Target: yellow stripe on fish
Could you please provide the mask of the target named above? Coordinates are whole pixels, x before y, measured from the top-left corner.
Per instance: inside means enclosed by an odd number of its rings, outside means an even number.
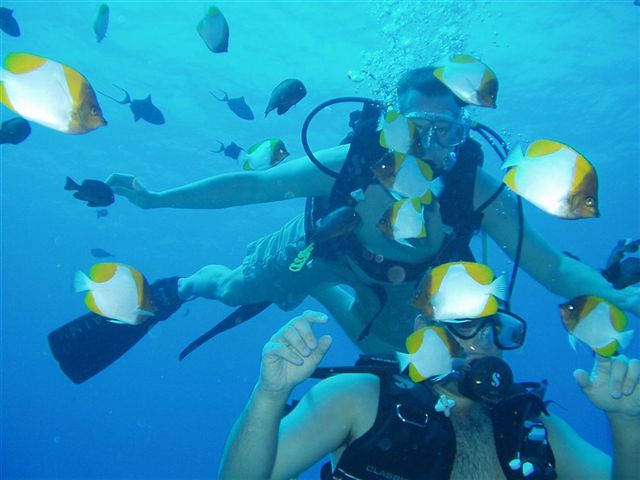
[[[471,318],[478,318],[494,314],[498,308],[498,299],[504,300],[506,296],[506,280],[504,276],[496,278],[491,269],[486,265],[470,262],[450,262],[436,267],[429,271],[423,279],[412,301],[412,305],[421,311],[427,318],[446,321],[453,321]]]
[[[624,312],[613,304],[599,297],[593,296],[580,296],[560,305],[560,311],[563,323],[568,332],[570,345],[575,349],[575,339],[579,340],[585,343],[593,350],[603,356],[609,357],[626,348],[633,339],[634,330],[625,330],[628,325],[628,320]]]
[[[412,246],[405,240],[413,238],[425,238],[427,233],[424,221],[424,208],[419,198],[408,198],[394,202],[392,206],[388,209],[383,217],[379,222],[377,226],[386,236],[408,246]]]
[[[103,116],[94,91],[85,77],[70,67],[46,58],[26,53],[9,53],[3,61],[4,70],[0,71],[0,101],[21,116],[27,119],[63,133],[76,134],[85,133],[105,125],[106,121]]]
[[[519,195],[546,212],[564,219],[590,218],[599,216],[598,203],[598,181],[596,171],[586,158],[569,146],[553,140],[541,139],[532,143],[524,155],[519,147],[513,149],[504,163],[502,168],[510,168],[502,181]]]
[[[485,64],[478,59],[469,55],[457,54],[449,57],[439,66],[434,71],[434,76],[449,88],[453,94],[465,103],[483,107],[496,108],[496,104],[498,89],[498,81],[494,72]]]

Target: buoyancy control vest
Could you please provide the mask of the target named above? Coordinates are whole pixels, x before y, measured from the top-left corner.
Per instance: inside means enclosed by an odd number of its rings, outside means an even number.
[[[474,211],[473,202],[474,188],[477,168],[483,166],[483,153],[480,144],[474,140],[468,139],[456,149],[457,162],[451,169],[443,174],[444,190],[439,199],[442,222],[452,228],[439,251],[431,261],[416,264],[384,259],[367,250],[352,233],[317,246],[313,256],[336,260],[343,254],[348,254],[369,277],[384,282],[388,281],[387,273],[392,266],[401,266],[406,273],[405,281],[416,281],[434,264],[460,260],[473,261],[474,257],[469,247],[470,239],[480,226],[483,214]],[[345,160],[329,196],[308,198],[305,211],[305,231],[307,239],[311,238],[318,223],[331,212],[343,206],[355,206],[360,195],[364,194],[370,185],[378,182],[370,168],[388,151],[380,146],[378,124],[382,110],[375,104],[366,104],[356,121],[352,122],[353,134],[349,138],[350,147]]]
[[[381,479],[404,480],[444,480],[450,478],[456,453],[456,439],[451,419],[435,408],[440,396],[428,381],[417,384],[404,375],[390,373],[390,364],[378,370],[374,365],[371,371],[380,377],[380,397],[376,419],[372,428],[356,440],[346,449],[333,472],[329,463],[324,466],[321,475],[322,480],[376,480]],[[543,399],[547,384],[545,380],[540,383],[514,383],[511,394],[491,408],[490,415],[493,426],[496,451],[504,474],[507,479],[520,479],[539,480],[556,478],[554,456],[546,437],[546,430],[539,418],[542,413],[547,413]]]

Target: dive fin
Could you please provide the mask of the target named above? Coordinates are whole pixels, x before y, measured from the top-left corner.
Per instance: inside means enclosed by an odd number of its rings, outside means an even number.
[[[152,318],[139,325],[118,324],[94,313],[87,313],[51,332],[47,338],[54,357],[58,362],[62,370],[74,383],[79,384],[91,378],[117,360],[146,335],[146,334],[158,321]]]
[[[271,305],[271,301],[267,301],[258,303],[245,305],[238,308],[208,331],[189,344],[179,355],[179,360],[182,360],[196,349],[219,334],[240,324],[254,317]]]

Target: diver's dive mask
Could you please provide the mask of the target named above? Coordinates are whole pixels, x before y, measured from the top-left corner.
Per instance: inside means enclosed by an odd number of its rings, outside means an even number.
[[[411,120],[416,129],[417,134],[416,139],[419,144],[418,147],[424,150],[432,147],[436,145],[442,148],[453,148],[462,144],[467,139],[471,123],[467,115],[464,112],[459,120],[453,119],[450,115],[425,112],[409,112],[404,116]]]
[[[525,339],[527,326],[525,320],[511,312],[500,309],[495,314],[486,317],[467,319],[463,321],[451,322],[442,322],[450,334],[459,339],[468,340],[473,338],[485,327],[490,326],[493,334],[493,341],[496,347],[502,350],[512,350],[522,346]]]

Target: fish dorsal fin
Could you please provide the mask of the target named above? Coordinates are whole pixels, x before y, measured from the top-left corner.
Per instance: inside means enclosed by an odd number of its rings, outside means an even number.
[[[415,353],[418,351],[424,340],[424,334],[426,330],[426,326],[412,333],[406,340],[406,345],[407,351],[411,354]]]
[[[560,143],[552,140],[542,139],[536,141],[529,146],[526,152],[526,157],[540,157],[551,154],[559,150],[565,146]]]
[[[491,283],[494,279],[494,275],[491,269],[487,266],[483,264],[476,263],[470,262],[461,262],[468,274],[472,278],[477,282],[483,285],[487,285]]]
[[[100,263],[94,264],[91,268],[89,272],[89,277],[95,282],[105,282],[112,278],[115,274],[117,269],[121,264],[104,262],[105,263]]]
[[[35,70],[39,68],[48,61],[48,59],[38,56],[26,53],[10,53],[5,58],[3,64],[4,68],[14,74],[21,74]]]
[[[152,104],[151,94],[147,94],[149,95],[142,100],[142,101],[146,102],[144,103]]]

